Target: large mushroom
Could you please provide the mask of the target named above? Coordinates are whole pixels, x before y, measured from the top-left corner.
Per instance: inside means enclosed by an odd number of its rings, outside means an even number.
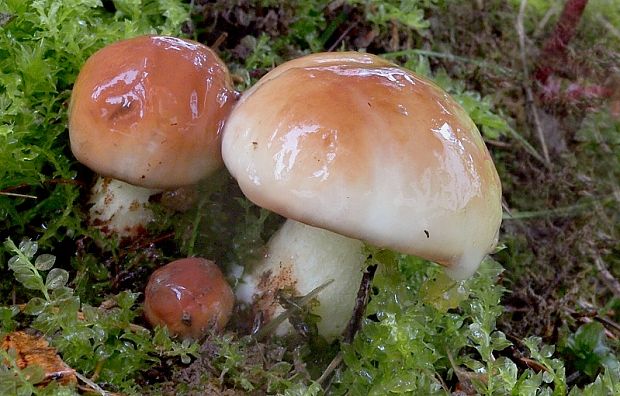
[[[142,36],[111,44],[94,53],[83,66],[74,85],[69,110],[69,131],[72,150],[77,159],[97,173],[108,178],[97,182],[93,190],[91,222],[103,229],[126,235],[134,233],[150,215],[144,206],[153,193],[196,183],[221,166],[221,132],[236,97],[228,70],[223,62],[211,49],[197,42],[167,36]]]
[[[352,52],[309,55],[286,63],[274,69],[243,95],[233,110],[224,130],[222,154],[225,164],[249,199],[260,206],[312,227],[285,225],[288,231],[277,235],[269,244],[266,258],[249,267],[237,297],[269,316],[281,309],[276,298],[265,304],[264,296],[274,295],[273,287],[288,287],[303,295],[333,277],[327,267],[348,265],[344,270],[353,279],[361,278],[362,260],[344,261],[335,253],[336,260],[313,260],[310,256],[322,253],[325,242],[305,246],[303,255],[290,252],[300,247],[302,230],[325,233],[325,239],[343,236],[431,260],[445,266],[449,275],[458,279],[469,277],[496,243],[501,217],[501,186],[495,167],[478,130],[464,110],[446,93],[430,81],[373,55]],[[340,295],[355,296],[355,281],[343,286],[334,281],[317,298],[321,305],[344,304],[353,307],[353,300],[333,299],[328,288],[354,288]],[[332,336],[346,326],[349,316],[322,317],[332,331],[323,335]],[[289,250],[282,255],[282,246]]]

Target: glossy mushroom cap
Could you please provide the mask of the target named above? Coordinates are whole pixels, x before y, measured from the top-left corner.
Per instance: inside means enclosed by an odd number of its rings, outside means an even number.
[[[447,266],[453,277],[462,278],[473,274],[482,259],[495,245],[501,220],[501,186],[495,167],[477,128],[462,108],[446,93],[430,81],[373,55],[351,52],[310,55],[281,65],[266,75],[239,100],[226,124],[223,140],[223,158],[228,169],[237,180],[245,195],[256,204],[298,221],[402,252],[417,255]]]
[[[206,176],[222,164],[220,132],[236,98],[229,73],[225,65],[211,49],[196,42],[171,37],[153,36],[142,36],[112,44],[98,51],[88,59],[80,72],[74,85],[69,112],[69,129],[72,150],[77,159],[97,173],[143,187],[167,189],[192,184]]]
[[[200,258],[186,258],[174,261],[158,269],[151,275],[145,291],[144,313],[147,319],[153,326],[158,325],[166,326],[171,334],[183,338],[200,339],[211,329],[218,331],[223,329],[231,317],[234,304],[234,294],[217,265],[208,260]]]

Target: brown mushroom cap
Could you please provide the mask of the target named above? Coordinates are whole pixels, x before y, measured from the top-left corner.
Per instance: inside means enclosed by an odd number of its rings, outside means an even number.
[[[310,55],[281,65],[266,75],[239,100],[226,124],[222,149],[225,164],[248,198],[257,204],[292,219],[380,246],[430,259],[452,268],[454,277],[467,276],[475,270],[484,256],[495,245],[501,218],[501,185],[494,165],[477,128],[462,108],[446,93],[430,81],[373,55],[349,52]]]
[[[209,329],[221,330],[225,327],[231,316],[234,305],[234,295],[229,285],[217,265],[208,260],[200,258],[187,258],[174,261],[156,270],[151,276],[145,290],[144,312],[147,319],[153,326],[158,325],[166,326],[171,334],[183,338],[201,339]]]
[[[87,60],[74,85],[69,112],[69,129],[72,150],[77,159],[98,173],[136,185],[152,188],[171,188],[195,183],[221,165],[220,133],[234,101],[235,95],[229,73],[225,65],[213,51],[200,43],[171,37],[155,36],[141,36],[112,44],[98,51]]]

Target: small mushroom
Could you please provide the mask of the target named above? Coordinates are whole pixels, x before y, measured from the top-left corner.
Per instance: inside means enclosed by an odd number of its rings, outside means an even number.
[[[144,312],[147,320],[154,326],[159,325],[168,327],[170,334],[184,339],[188,338],[198,340],[211,330],[220,331],[225,327],[231,317],[234,304],[234,295],[232,290],[217,265],[211,261],[196,257],[176,260],[156,270],[151,276],[145,290]]]
[[[429,80],[370,54],[346,52],[309,55],[286,63],[274,69],[243,95],[232,112],[224,131],[222,152],[226,167],[236,179],[245,195],[256,204],[302,223],[355,239],[404,253],[416,255],[443,264],[452,277],[462,279],[474,273],[484,257],[496,244],[501,218],[501,185],[493,162],[477,128],[467,114],[450,96]],[[305,251],[304,256],[279,249],[300,246],[301,230],[315,233],[308,227],[296,232],[281,232],[268,246],[268,257],[249,267],[245,273],[246,287],[239,288],[241,300],[255,305],[267,291],[255,280],[268,276],[275,279],[290,262],[301,268],[290,272],[297,275],[288,284],[302,284],[301,277],[327,280],[316,273],[322,269],[305,265],[323,252],[320,243]],[[333,328],[343,328],[350,315],[322,317]],[[357,264],[346,267],[351,277],[358,277],[360,269]],[[342,299],[320,300],[326,289],[318,297],[321,304],[343,304]],[[343,266],[337,258],[329,265]],[[327,288],[340,288],[336,281]]]
[[[140,210],[139,220],[129,221],[124,217],[132,215],[131,207],[144,209],[145,198],[154,193],[196,183],[220,167],[222,163],[220,135],[236,97],[228,70],[221,60],[211,49],[197,42],[167,36],[141,36],[111,44],[94,53],[83,66],[74,85],[69,110],[69,132],[72,152],[77,159],[98,174],[115,180],[97,182],[92,198],[91,223],[113,232],[129,235],[143,222],[145,210]],[[120,203],[114,205],[126,212],[116,217],[100,207],[117,198]],[[129,188],[126,183],[146,189]],[[122,223],[116,224],[114,218],[122,219]]]

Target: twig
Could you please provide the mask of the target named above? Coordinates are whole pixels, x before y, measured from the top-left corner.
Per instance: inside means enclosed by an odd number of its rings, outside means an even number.
[[[505,142],[497,140],[489,139],[485,139],[485,142],[490,145],[497,147],[504,148],[511,148],[512,146],[512,144],[508,142]]]
[[[356,23],[349,25],[345,30],[336,40],[327,50],[327,52],[331,52],[335,50],[335,49],[340,43],[356,25],[358,23]]]
[[[426,375],[434,376],[438,382],[439,382],[446,393],[447,394],[451,394],[449,386],[446,383],[439,373],[435,372],[434,374],[430,372],[431,371],[427,369],[423,370],[428,374]]]
[[[470,63],[481,68],[492,69],[501,73],[507,76],[515,76],[515,72],[508,68],[486,61],[478,59],[474,59],[456,55],[449,53],[438,52],[429,50],[415,49],[406,49],[404,50],[389,52],[381,55],[381,56],[388,59],[402,56],[413,55],[420,55],[433,58],[444,59],[457,62]]]
[[[0,195],[27,198],[34,199],[38,199],[38,197],[34,195],[17,193],[11,192],[23,188],[34,186],[25,182],[20,184],[16,185],[4,188],[5,189],[0,190]],[[77,185],[81,187],[85,184],[82,182],[77,180],[67,179],[48,179],[41,182],[44,184],[56,185],[63,184],[68,184]]]
[[[507,210],[503,215],[503,220],[525,220],[539,218],[570,217],[578,215],[584,211],[598,204],[606,205],[616,200],[613,196],[610,196],[599,199],[594,199],[568,206],[549,209],[529,211],[523,211]]]
[[[226,32],[222,32],[211,46],[210,46],[212,50],[218,51],[219,49],[218,47],[225,41],[228,35],[228,33]]]
[[[93,382],[97,381],[101,373],[101,371],[106,360],[105,358],[98,360],[95,366],[95,368],[93,373],[91,376],[90,380]]]
[[[555,5],[550,6],[545,14],[538,24],[536,30],[533,34],[534,37],[538,37],[541,33],[545,27],[551,17],[557,14],[559,10],[559,8],[558,4],[553,4]]]
[[[620,336],[620,324],[616,323],[609,319],[598,315],[597,314],[594,318],[594,319],[605,326],[607,326],[615,330]],[[619,338],[614,336],[614,340]]]
[[[599,272],[599,274],[603,281],[613,294],[616,298],[620,298],[620,282],[610,273],[602,259],[599,257],[594,257],[594,262],[596,267]]]
[[[331,279],[326,282],[309,292],[309,293],[299,300],[298,304],[294,305],[271,320],[261,329],[251,336],[256,340],[260,340],[273,332],[280,324],[293,315],[294,313],[299,311],[328,286],[334,282],[334,279]]]
[[[448,348],[446,354],[451,365],[458,379],[460,384],[470,390],[473,390],[472,380],[477,380],[484,383],[488,383],[488,378],[487,374],[480,374],[466,370],[459,366],[454,359],[452,354]]]
[[[512,137],[518,141],[524,147],[526,151],[539,161],[544,165],[546,165],[545,160],[541,154],[535,149],[529,141],[513,128],[509,124],[508,131]]]
[[[619,30],[615,27],[605,18],[600,14],[596,14],[596,18],[609,32],[611,34],[620,40],[620,30]]]
[[[86,384],[93,390],[102,396],[109,396],[110,394],[94,382],[89,379],[85,376],[76,371],[74,371],[74,373],[80,380]]]
[[[24,194],[16,193],[4,192],[0,191],[0,195],[7,196],[23,198],[36,199],[38,199],[38,197],[34,195]]]
[[[582,311],[576,311],[575,309],[565,308],[566,311],[574,318],[584,323],[591,323],[592,321],[596,321],[602,324],[605,328],[605,334],[610,338],[616,340],[619,338],[614,334],[614,330],[620,334],[620,324],[600,315],[596,308],[592,304],[579,300],[579,307],[583,309]]]
[[[140,240],[132,244],[123,250],[125,251],[120,254],[119,258],[123,258],[131,252],[142,250],[149,246],[154,245],[163,241],[171,239],[175,236],[174,232],[170,232],[168,233],[162,234],[152,239]],[[188,256],[192,256],[192,254],[188,254]]]
[[[527,62],[525,43],[525,33],[523,25],[525,10],[527,4],[527,0],[521,0],[520,8],[516,23],[516,28],[519,38],[520,54],[524,79],[524,87],[526,94],[526,100],[529,105],[531,111],[534,119],[535,128],[540,142],[543,153],[545,166],[550,169],[551,163],[547,146],[537,109],[536,107],[529,77],[529,72]]]
[[[343,343],[350,344],[361,327],[361,324],[370,294],[370,290],[377,267],[376,264],[368,267],[364,273],[358,291],[355,305],[353,313],[347,327],[343,333]],[[332,374],[338,367],[342,363],[343,357],[342,351],[340,351],[333,359],[317,381],[320,385],[324,386],[324,383],[330,378]]]
[[[338,353],[333,359],[325,370],[322,374],[317,380],[316,382],[322,386],[323,386],[324,383],[331,375],[342,362],[343,360],[343,356],[342,352],[338,352]]]
[[[352,316],[343,335],[343,342],[347,343],[351,343],[356,334],[361,327],[362,320],[364,317],[364,313],[369,299],[370,289],[377,268],[376,264],[368,267],[366,271],[364,272],[356,298],[356,302]]]

